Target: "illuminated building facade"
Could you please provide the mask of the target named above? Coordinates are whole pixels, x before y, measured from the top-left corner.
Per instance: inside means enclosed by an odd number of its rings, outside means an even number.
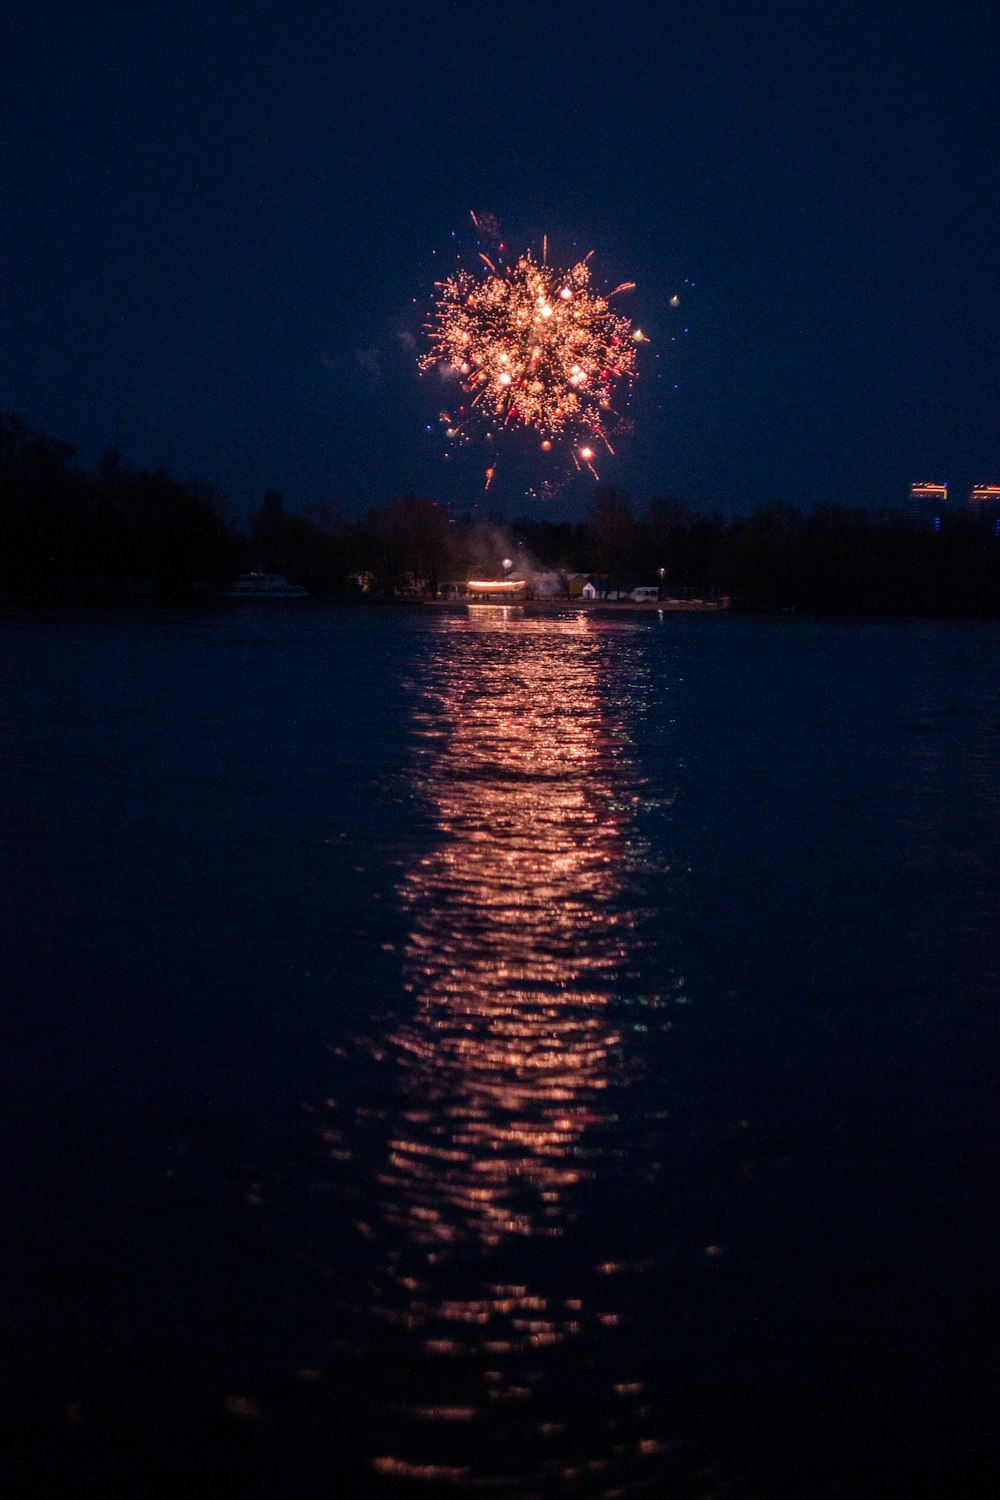
[[[914,505],[916,514],[919,519],[932,525],[936,531],[940,529],[942,516],[946,511],[948,499],[948,487],[946,483],[926,481],[912,483],[909,493],[910,502]]]
[[[976,519],[991,524],[995,535],[1000,536],[1000,484],[980,483],[972,486],[969,498],[969,509]]]

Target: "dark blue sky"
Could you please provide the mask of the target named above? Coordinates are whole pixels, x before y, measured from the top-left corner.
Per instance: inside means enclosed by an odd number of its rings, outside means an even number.
[[[3,120],[0,274],[0,405],[75,443],[87,461],[115,442],[131,460],[214,481],[244,509],[273,483],[294,507],[321,496],[355,508],[414,489],[444,500],[478,499],[483,453],[453,464],[442,457],[433,380],[418,378],[410,344],[472,207],[495,212],[511,247],[549,238],[555,253],[594,249],[599,274],[639,283],[627,310],[652,337],[633,403],[635,430],[601,472],[639,500],[679,492],[701,507],[744,508],[765,499],[895,502],[913,478],[1000,479],[998,9],[994,3],[783,3],[520,3],[254,3],[250,0],[7,4],[0,26]],[[546,476],[512,456],[489,499],[510,513],[525,510],[524,484]],[[571,516],[583,497],[577,487],[537,513]]]

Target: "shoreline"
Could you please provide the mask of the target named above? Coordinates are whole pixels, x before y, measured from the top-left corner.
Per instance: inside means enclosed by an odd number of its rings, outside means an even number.
[[[504,601],[498,600],[435,599],[400,600],[388,598],[378,601],[392,604],[410,603],[437,608],[453,608],[528,609],[552,612],[570,609],[590,613],[607,611],[612,613],[633,612],[664,612],[725,613],[731,609],[730,601],[665,599],[661,600],[627,600],[541,599]]]

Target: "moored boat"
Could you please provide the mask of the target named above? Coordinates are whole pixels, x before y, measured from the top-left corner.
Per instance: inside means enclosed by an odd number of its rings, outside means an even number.
[[[300,585],[290,583],[283,575],[258,571],[253,571],[240,575],[230,587],[220,593],[219,597],[224,600],[231,601],[284,600],[307,598],[307,590]]]

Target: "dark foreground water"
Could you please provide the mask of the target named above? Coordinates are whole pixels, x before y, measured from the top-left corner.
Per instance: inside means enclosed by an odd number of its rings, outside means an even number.
[[[1000,803],[996,625],[746,622],[729,617],[533,618],[516,611],[314,611],[310,608],[202,617],[9,618],[0,625],[3,1048],[0,1055],[3,1494],[76,1495],[757,1497],[958,1496],[992,1493],[1000,1477],[996,1448]]]

